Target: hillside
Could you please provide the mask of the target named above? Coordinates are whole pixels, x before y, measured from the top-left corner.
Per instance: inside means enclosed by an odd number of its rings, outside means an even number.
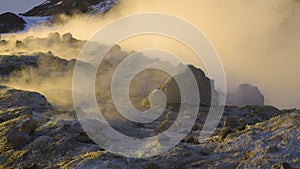
[[[0,14],[0,33],[14,33],[22,31],[26,31],[32,27],[41,24],[49,24],[53,23],[56,18],[60,15],[68,15],[70,16],[74,14],[86,14],[90,16],[94,16],[100,14],[102,14],[106,12],[116,5],[120,0],[83,0],[85,1],[79,0],[48,0],[43,3],[22,14],[6,13]]]
[[[46,1],[40,5],[35,7],[22,15],[27,16],[53,16],[63,14],[67,15],[71,15],[74,13],[88,13],[92,14],[103,13],[110,9],[111,8],[116,4],[117,4],[119,0],[83,0],[85,1],[79,0],[48,0]]]

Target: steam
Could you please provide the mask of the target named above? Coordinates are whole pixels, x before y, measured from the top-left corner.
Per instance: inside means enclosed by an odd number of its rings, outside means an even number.
[[[67,74],[63,76],[57,77],[53,75],[51,75],[46,78],[42,79],[34,73],[35,69],[27,69],[23,71],[22,72],[22,73],[15,76],[10,77],[9,81],[5,83],[3,83],[4,85],[13,87],[17,89],[20,89],[28,91],[33,91],[38,92],[46,96],[47,100],[54,106],[58,107],[61,109],[66,109],[71,110],[73,109],[72,100],[72,95],[71,91],[72,85],[72,74]]]
[[[12,64],[10,62],[20,62],[15,64],[21,68],[21,70],[16,69],[7,76],[1,79],[1,85],[9,86],[18,89],[29,91],[33,91],[38,92],[46,96],[49,102],[55,106],[62,108],[72,108],[72,98],[71,94],[72,84],[72,73],[73,75],[72,67],[72,63],[66,60],[62,60],[56,57],[51,53],[37,53],[25,58],[21,58],[17,61],[17,59],[12,59],[6,64]],[[25,61],[33,63],[32,65],[22,66],[22,62]],[[10,67],[6,68],[10,70]],[[7,57],[12,57],[11,55]],[[63,67],[62,65],[67,65]]]
[[[172,14],[185,19],[193,24],[203,31],[210,39],[215,46],[225,67],[229,90],[236,89],[239,84],[244,83],[254,84],[259,87],[261,91],[265,96],[265,102],[282,108],[299,107],[300,94],[297,94],[299,89],[300,83],[299,55],[300,51],[299,45],[300,39],[300,2],[296,0],[251,0],[253,1],[241,0],[223,1],[215,0],[207,1],[191,0],[187,1],[181,0],[173,1],[175,0],[152,0],[148,1],[132,0],[121,1],[121,2],[111,10],[103,15],[99,15],[95,17],[91,17],[79,14],[72,16],[60,16],[59,22],[50,27],[45,25],[34,28],[25,33],[15,35],[15,39],[23,39],[29,36],[40,37],[47,37],[49,33],[57,32],[63,34],[70,32],[76,38],[86,40],[90,38],[93,34],[103,26],[115,19],[135,13],[148,12],[160,12]],[[120,43],[120,46],[127,51],[136,50],[136,51],[147,48],[161,48],[168,50],[181,57],[186,63],[193,64],[204,69],[206,68],[189,49],[178,42],[164,37],[147,35],[145,36],[134,37]],[[76,58],[78,51],[71,52],[68,54],[59,53],[64,50],[59,48],[52,51],[56,55],[68,59]],[[58,84],[49,79],[42,85],[46,88],[51,88],[53,83]],[[23,89],[25,85],[17,81],[13,85],[19,86]],[[39,46],[37,44],[35,51],[40,51]],[[22,51],[26,53],[31,51]]]
[[[33,36],[29,36],[23,39],[17,39],[20,37],[12,36],[11,36],[6,42],[1,45],[0,46],[0,55],[33,55],[40,52],[45,53],[50,52],[57,56],[61,58],[70,60],[71,59],[76,59],[76,58],[80,52],[80,50],[86,42],[87,41],[76,40],[78,39],[73,38],[72,34],[68,33],[62,35],[62,37],[59,33],[55,32],[57,33],[49,33],[47,37],[45,38],[36,38]]]

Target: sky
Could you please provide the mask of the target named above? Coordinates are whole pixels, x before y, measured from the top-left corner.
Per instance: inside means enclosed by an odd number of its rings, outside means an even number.
[[[0,0],[0,13],[8,12],[19,13],[23,13],[31,9],[36,5],[43,3],[46,0]]]

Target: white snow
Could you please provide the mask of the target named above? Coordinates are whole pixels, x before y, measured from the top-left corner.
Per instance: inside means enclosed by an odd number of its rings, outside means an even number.
[[[119,3],[119,0],[106,0],[96,5],[92,6],[92,10],[91,14],[101,14],[107,11],[112,8],[115,4]]]
[[[31,17],[19,16],[24,19],[26,23],[25,29],[22,31],[26,32],[27,31],[31,28],[42,23],[47,23],[50,17],[46,16],[47,17]]]
[[[56,5],[60,5],[64,2],[62,1],[61,1],[56,4]]]
[[[48,0],[49,1],[45,1],[45,2],[40,5],[42,5],[50,3],[50,1]]]

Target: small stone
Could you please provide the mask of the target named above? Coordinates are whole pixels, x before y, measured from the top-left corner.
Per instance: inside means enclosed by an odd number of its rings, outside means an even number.
[[[11,132],[13,133],[9,133],[7,137],[7,140],[11,148],[13,148],[13,149],[22,147],[27,144],[27,143],[29,140],[29,135],[25,132]]]
[[[156,164],[151,164],[147,166],[146,169],[161,169],[163,168]]]
[[[203,165],[204,167],[207,163],[208,164],[212,162],[205,160],[202,160],[195,162],[191,164],[193,167],[202,167],[203,169]]]
[[[292,169],[291,165],[289,163],[285,162],[284,162],[280,164],[280,169]]]
[[[35,131],[38,126],[38,124],[36,120],[27,119],[29,120],[25,120],[22,124],[20,128],[20,131],[23,132],[24,132],[30,135]]]
[[[190,130],[195,131],[199,130],[199,126],[195,124],[196,125],[193,125],[192,129]]]
[[[92,143],[95,144],[93,140],[91,139],[90,138],[85,132],[80,132],[79,134],[72,137],[74,139],[80,142],[88,143]]]
[[[237,127],[238,123],[237,124],[238,120],[237,121],[236,117],[231,116],[228,116],[226,117],[225,118],[224,123],[224,127],[229,127],[233,128]]]
[[[199,152],[203,155],[210,155],[211,153],[207,150],[202,150]]]
[[[221,139],[225,139],[229,134],[235,133],[235,131],[230,128],[226,128],[228,127],[221,129],[220,133],[218,134]]]
[[[276,153],[278,150],[279,149],[275,146],[270,146],[266,148],[266,152],[269,153]]]
[[[186,139],[186,142],[189,143],[194,143],[195,141],[194,137],[190,137]]]
[[[292,169],[291,165],[289,163],[285,162],[282,162],[278,164],[272,166],[272,169]]]
[[[4,113],[0,114],[0,122],[5,122],[14,118],[15,117],[11,114],[7,113]]]
[[[188,152],[185,152],[181,155],[184,157],[188,157],[192,155]]]

